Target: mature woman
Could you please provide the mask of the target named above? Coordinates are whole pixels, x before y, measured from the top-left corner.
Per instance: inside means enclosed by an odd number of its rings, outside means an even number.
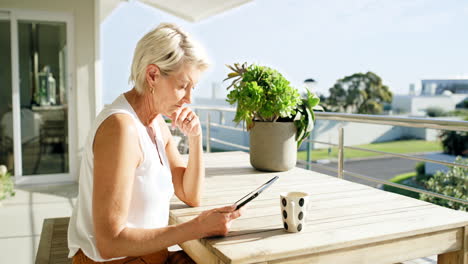
[[[173,24],[161,24],[138,42],[132,63],[130,81],[134,83],[133,89],[121,95],[98,115],[88,137],[80,169],[79,196],[70,221],[68,237],[69,257],[73,257],[73,263],[93,263],[97,262],[116,263],[171,263],[171,259],[184,257],[187,263],[192,262],[185,253],[169,254],[167,247],[189,240],[215,235],[226,235],[232,220],[240,216],[240,212],[229,206],[206,211],[191,221],[178,225],[168,226],[169,204],[173,194],[190,206],[200,206],[204,174],[201,127],[198,116],[186,105],[191,103],[192,93],[200,75],[208,65],[200,49],[186,33]],[[189,154],[187,166],[182,159],[162,115],[171,118],[173,126],[177,126],[189,139]]]

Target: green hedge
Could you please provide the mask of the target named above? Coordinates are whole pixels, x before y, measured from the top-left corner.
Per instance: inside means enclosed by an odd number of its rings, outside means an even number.
[[[398,175],[388,181],[395,183],[416,188],[421,188],[418,184],[413,181],[413,178],[417,177],[416,176],[416,172],[409,172],[411,173],[406,173]],[[414,198],[419,199],[419,193],[403,189],[388,185],[384,185],[383,188],[386,192],[387,191],[403,195]]]

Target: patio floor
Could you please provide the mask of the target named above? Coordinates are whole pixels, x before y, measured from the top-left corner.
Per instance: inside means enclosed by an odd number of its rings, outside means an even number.
[[[70,216],[78,193],[78,189],[76,184],[69,184],[65,185],[58,185],[27,187],[16,187],[16,196],[3,201],[0,207],[0,217],[1,221],[0,230],[0,263],[8,263],[25,264],[34,263],[39,241],[43,221],[45,218],[64,217]],[[433,256],[404,262],[406,264],[423,264],[436,263],[436,256]]]
[[[25,264],[34,263],[39,242],[40,235],[44,218],[63,217],[71,215],[73,205],[75,204],[78,191],[76,184],[29,187],[17,187],[15,196],[1,202],[0,211],[0,217],[1,221],[0,230],[0,263],[12,263]]]

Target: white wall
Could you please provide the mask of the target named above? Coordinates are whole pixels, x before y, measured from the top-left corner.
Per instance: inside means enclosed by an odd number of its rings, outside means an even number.
[[[446,111],[451,111],[455,110],[456,105],[464,100],[468,95],[456,94],[451,95],[441,95],[427,96],[423,95],[421,96],[399,95],[394,95],[392,103],[392,110],[396,112],[398,110],[403,110],[403,112],[408,113],[414,115],[426,115],[426,109],[430,107],[437,107],[442,109]]]
[[[445,111],[450,111],[454,110],[457,103],[453,100],[451,96],[445,96],[441,95],[443,96],[418,96],[413,98],[411,115],[412,114],[423,115],[426,113],[426,109],[431,107],[435,107],[443,109]]]
[[[411,113],[412,109],[411,108],[412,98],[415,96],[405,95],[394,95],[392,101],[391,105],[392,107],[392,111],[395,113]]]

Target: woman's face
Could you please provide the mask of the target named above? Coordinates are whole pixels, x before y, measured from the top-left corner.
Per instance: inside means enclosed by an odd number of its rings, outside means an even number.
[[[195,86],[198,82],[201,71],[197,68],[191,65],[184,65],[177,71],[167,76],[160,76],[154,86],[155,88],[153,96],[157,112],[169,117],[175,112],[181,109],[184,104],[190,104],[192,101],[192,93]]]

